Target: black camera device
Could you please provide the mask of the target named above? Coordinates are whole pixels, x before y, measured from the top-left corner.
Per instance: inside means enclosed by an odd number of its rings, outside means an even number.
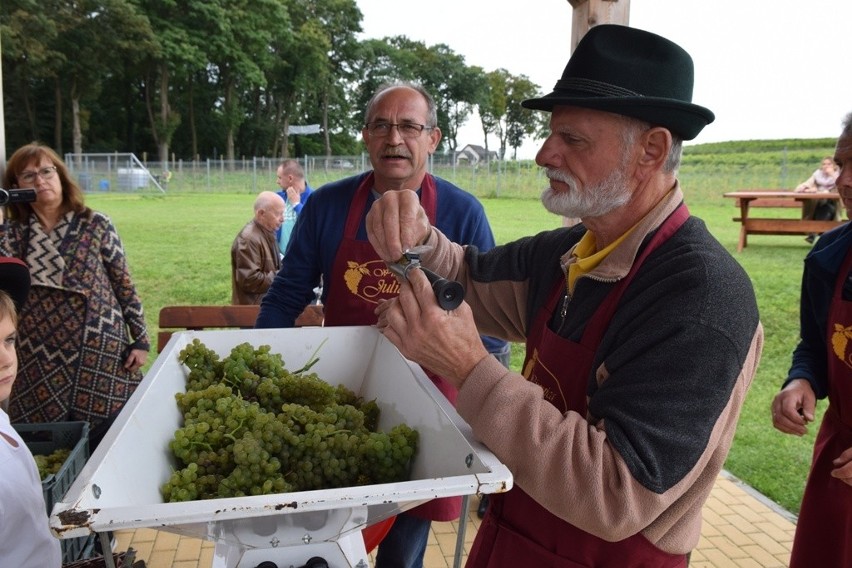
[[[34,202],[37,197],[35,189],[31,188],[17,189],[6,189],[0,188],[0,206],[4,206],[11,203],[28,202]]]

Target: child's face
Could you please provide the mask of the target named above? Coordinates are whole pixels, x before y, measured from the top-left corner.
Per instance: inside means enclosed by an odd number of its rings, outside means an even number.
[[[12,321],[9,317],[2,317],[0,320],[0,402],[9,398],[17,372],[17,358],[16,347],[17,333]]]

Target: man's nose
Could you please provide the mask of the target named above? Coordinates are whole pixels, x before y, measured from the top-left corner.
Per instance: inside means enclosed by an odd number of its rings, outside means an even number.
[[[386,138],[389,140],[394,140],[395,142],[391,145],[396,145],[400,143],[403,139],[400,129],[400,125],[392,124],[389,130]]]
[[[556,168],[560,167],[562,163],[562,159],[557,146],[552,140],[552,135],[546,138],[542,144],[535,157],[535,163],[540,167],[551,167]]]

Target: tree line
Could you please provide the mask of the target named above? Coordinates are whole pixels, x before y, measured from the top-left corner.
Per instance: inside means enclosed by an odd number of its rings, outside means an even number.
[[[12,149],[36,139],[52,145],[59,152],[147,152],[166,164],[171,158],[235,158],[240,156],[345,155],[361,152],[360,132],[365,105],[376,88],[386,81],[409,80],[421,83],[435,98],[443,137],[441,150],[456,152],[458,130],[477,110],[487,149],[490,137],[502,158],[511,147],[515,155],[526,137],[537,135],[543,127],[540,114],[521,108],[520,101],[540,94],[540,88],[523,75],[466,65],[464,57],[444,44],[429,45],[400,36],[360,40],[362,16],[355,0],[4,0],[0,5],[3,94],[7,145]],[[320,135],[290,135],[290,125],[320,124]]]

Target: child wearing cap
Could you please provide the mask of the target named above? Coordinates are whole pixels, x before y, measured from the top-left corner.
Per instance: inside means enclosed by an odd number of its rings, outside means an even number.
[[[9,417],[0,405],[0,495],[0,562],[5,566],[20,568],[59,568],[62,564],[60,541],[50,533],[41,481],[34,459],[26,444],[11,426]],[[16,348],[17,330],[17,313],[15,304],[22,305],[29,290],[29,273],[25,264],[17,259],[0,257],[0,404],[9,398],[16,377],[18,364]]]

